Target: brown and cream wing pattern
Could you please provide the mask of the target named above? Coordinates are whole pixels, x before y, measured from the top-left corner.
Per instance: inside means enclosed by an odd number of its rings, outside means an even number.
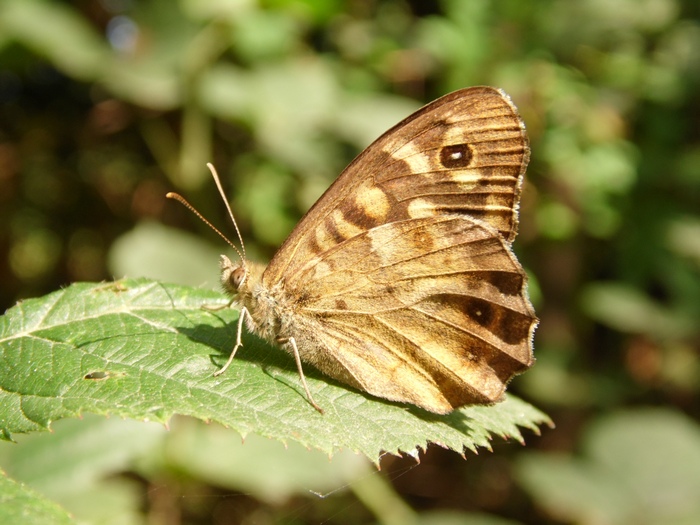
[[[509,248],[517,230],[517,209],[529,151],[525,129],[510,99],[498,89],[479,87],[458,91],[429,104],[384,134],[356,158],[301,220],[262,275],[262,285],[281,307],[279,337],[296,342],[300,356],[327,374],[377,396],[418,405],[433,412],[446,413],[467,403],[492,403],[500,399],[510,378],[533,364],[532,337],[537,321],[526,292],[526,274]]]
[[[453,214],[463,215],[492,225],[509,244],[515,236],[517,228],[517,211],[522,181],[529,156],[529,149],[523,124],[508,96],[501,91],[491,87],[476,87],[456,91],[429,104],[385,133],[352,162],[301,220],[268,266],[263,279],[266,285],[297,279],[296,275],[309,260],[339,244],[374,227],[399,220]]]
[[[300,306],[296,322],[306,324],[307,346],[321,348],[331,364],[315,363],[325,373],[379,396],[418,405],[434,412],[445,413],[465,404],[494,402],[500,399],[510,378],[533,363],[531,344],[536,321],[534,312],[525,294],[525,274],[503,239],[490,227],[466,217],[445,215],[399,221],[374,228],[343,243],[315,258],[299,276],[306,285],[295,300]]]

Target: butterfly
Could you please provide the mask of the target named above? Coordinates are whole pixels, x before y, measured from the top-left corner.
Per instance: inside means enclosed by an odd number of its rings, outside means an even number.
[[[220,373],[227,369],[241,344],[242,326],[293,355],[309,403],[322,413],[305,380],[302,363],[308,363],[334,379],[380,398],[414,405],[441,415],[467,404],[492,404],[502,399],[509,379],[533,365],[533,334],[538,322],[527,294],[525,272],[510,248],[517,231],[519,198],[529,155],[528,135],[513,103],[503,91],[488,86],[462,89],[435,100],[400,122],[367,147],[342,173],[299,222],[267,266],[246,260],[244,248],[237,263],[221,255],[221,284],[240,310],[236,345]],[[219,192],[224,195],[218,176],[210,164]],[[179,195],[170,193],[169,197],[184,201]]]

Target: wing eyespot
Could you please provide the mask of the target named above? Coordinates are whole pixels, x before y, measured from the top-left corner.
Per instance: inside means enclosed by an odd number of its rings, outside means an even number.
[[[465,168],[469,166],[472,163],[473,155],[471,147],[465,143],[443,147],[440,151],[440,161],[443,167],[448,169]]]

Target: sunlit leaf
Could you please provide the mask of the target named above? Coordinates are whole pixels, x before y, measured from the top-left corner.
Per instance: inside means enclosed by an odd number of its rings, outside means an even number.
[[[413,407],[384,402],[335,383],[309,368],[307,374],[311,391],[326,413],[322,416],[307,403],[291,357],[250,337],[227,373],[217,378],[212,375],[234,345],[237,313],[229,308],[214,313],[200,309],[203,304],[226,304],[226,298],[215,292],[139,279],[100,284],[79,283],[39,299],[26,300],[8,311],[0,327],[0,431],[6,439],[14,433],[47,430],[52,421],[89,412],[165,422],[175,413],[223,423],[244,436],[251,432],[285,441],[294,440],[330,454],[342,448],[360,452],[376,462],[382,452],[415,454],[430,442],[459,451],[488,446],[493,435],[523,440],[519,426],[535,430],[549,419],[535,408],[511,396],[505,402],[492,406],[467,407],[441,417]]]

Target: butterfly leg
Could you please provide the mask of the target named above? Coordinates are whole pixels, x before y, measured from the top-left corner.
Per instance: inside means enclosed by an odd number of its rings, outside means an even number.
[[[214,373],[214,376],[218,376],[224,373],[229,366],[232,362],[234,358],[237,351],[242,345],[241,337],[243,328],[243,323],[246,315],[249,315],[248,311],[244,306],[240,311],[238,323],[236,343],[227,361],[223,367]]]
[[[289,337],[288,339],[282,338],[278,339],[278,343],[289,343],[292,348],[295,361],[297,366],[298,372],[308,400],[311,405],[320,413],[323,415],[324,411],[315,401],[308,387],[302,366],[300,355],[294,337]]]

